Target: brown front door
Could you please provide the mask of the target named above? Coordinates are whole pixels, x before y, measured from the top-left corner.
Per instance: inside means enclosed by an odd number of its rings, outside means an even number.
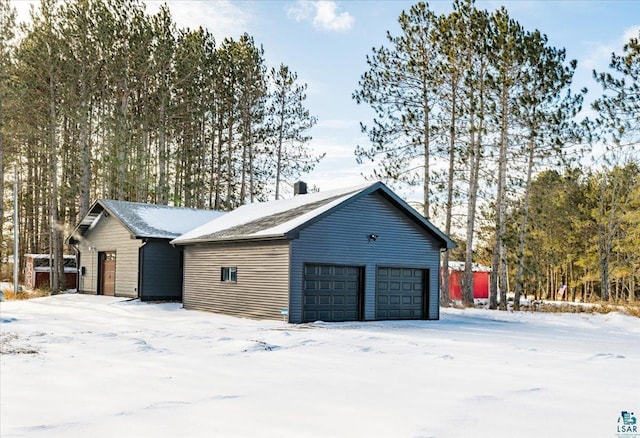
[[[114,296],[115,294],[115,284],[116,262],[116,255],[115,251],[111,251],[107,252],[99,252],[100,268],[100,284],[99,293],[103,295]]]

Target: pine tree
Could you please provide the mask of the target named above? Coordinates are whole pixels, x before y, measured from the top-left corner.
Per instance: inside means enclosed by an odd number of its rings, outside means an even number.
[[[604,162],[612,168],[626,164],[630,158],[637,154],[640,146],[640,30],[637,37],[633,37],[623,48],[623,55],[612,54],[610,66],[612,73],[603,73],[593,72],[594,77],[603,88],[605,94],[591,105],[599,113],[592,126],[597,139],[605,142],[606,148],[603,158]],[[619,214],[623,214],[625,206],[619,192],[624,190],[625,183],[617,178],[617,173],[613,172],[609,174],[603,172],[598,198],[598,208],[594,209],[594,218],[598,224],[599,234],[598,248],[600,268],[601,296],[603,300],[609,300],[610,268],[611,256],[616,239],[616,235],[619,225]]]
[[[572,285],[571,293],[575,295],[577,286],[589,274],[589,268],[585,266],[588,252],[588,241],[593,237],[593,231],[588,225],[590,213],[585,215],[582,206],[586,206],[582,172],[579,167],[565,169],[562,174],[555,170],[543,170],[532,179],[529,191],[529,209],[526,233],[526,245],[523,252],[524,266],[521,281],[534,291],[536,299],[553,297],[563,283]],[[522,217],[526,201],[526,194],[522,194],[518,206],[510,217],[510,222],[517,223],[518,217]]]
[[[16,14],[9,1],[10,0],[0,0],[0,260],[3,260],[4,248],[4,240],[3,236],[4,222],[4,180],[5,174],[4,133],[5,129],[3,116],[6,97],[5,97],[8,92],[9,70],[11,66],[12,57],[10,44],[14,36]]]
[[[469,277],[463,281],[463,302],[473,303],[473,286],[472,263],[474,230],[483,128],[483,114],[485,110],[483,84],[486,79],[486,43],[488,28],[488,20],[486,12],[477,10],[472,0],[454,1],[454,9],[451,14],[439,17],[434,38],[437,44],[438,53],[436,70],[440,78],[437,103],[443,157],[448,161],[446,180],[443,184],[446,188],[445,213],[445,234],[452,234],[454,203],[463,189],[460,175],[468,175],[467,203],[468,201],[467,238],[465,245],[465,271],[469,270]],[[448,303],[449,277],[448,272],[449,250],[443,255],[443,283],[441,297],[442,304]]]
[[[180,30],[177,42],[174,75],[172,81],[175,87],[174,106],[174,128],[177,145],[175,162],[176,170],[173,201],[177,205],[183,205],[191,207],[204,207],[207,196],[208,172],[207,164],[210,159],[209,137],[207,133],[207,122],[210,106],[207,100],[211,86],[211,73],[209,68],[215,45],[212,35],[200,27],[196,30]]]
[[[446,179],[445,234],[451,235],[454,194],[454,179],[457,161],[462,151],[458,151],[460,145],[458,121],[461,114],[461,90],[464,73],[468,68],[463,57],[465,30],[461,15],[457,11],[447,16],[439,16],[434,34],[434,39],[442,56],[437,58],[436,70],[442,75],[442,81],[439,93],[442,97],[442,111],[440,124],[442,129],[444,150],[445,155],[448,155],[448,170]],[[449,301],[449,251],[444,251],[442,265],[442,289],[440,298],[443,305],[447,305]],[[448,143],[445,141],[448,134]]]
[[[536,30],[526,35],[524,43],[526,68],[523,90],[518,100],[518,107],[525,140],[526,166],[521,223],[518,235],[518,244],[516,257],[517,267],[515,286],[514,309],[519,310],[520,296],[523,290],[524,260],[529,213],[531,185],[534,167],[552,157],[563,157],[565,148],[578,141],[579,132],[573,119],[581,108],[583,94],[572,95],[569,87],[577,64],[575,60],[564,66],[565,51],[547,46],[547,37]]]
[[[152,19],[154,42],[151,57],[155,75],[155,96],[158,107],[157,125],[158,133],[158,148],[157,152],[158,172],[156,199],[157,203],[166,205],[169,201],[170,185],[171,140],[171,117],[173,61],[176,44],[176,29],[167,6],[163,5],[156,15]]]
[[[593,238],[600,276],[600,296],[603,301],[608,301],[612,298],[610,289],[612,281],[612,274],[615,263],[616,248],[623,239],[624,225],[624,220],[629,208],[633,203],[634,191],[640,177],[639,164],[631,158],[622,166],[605,167],[601,170],[594,173],[589,182],[589,210],[592,226],[595,231]]]
[[[480,188],[480,170],[484,162],[486,134],[487,129],[485,120],[489,112],[490,96],[488,92],[489,66],[487,55],[489,49],[490,31],[489,14],[485,11],[479,11],[472,6],[472,2],[465,2],[459,5],[460,12],[469,24],[466,28],[469,32],[466,39],[467,43],[464,53],[466,64],[470,67],[465,74],[465,99],[466,107],[464,113],[466,114],[469,143],[465,156],[468,166],[467,212],[466,223],[465,264],[462,286],[462,294],[463,302],[470,304],[474,303],[473,286],[473,270],[474,240],[477,226],[476,213]]]
[[[297,73],[289,70],[288,66],[281,64],[278,69],[272,68],[269,77],[271,89],[265,125],[265,139],[267,146],[267,153],[274,163],[275,171],[275,199],[280,199],[281,193],[281,184],[283,180],[296,178],[302,173],[311,171],[318,162],[323,158],[325,154],[317,156],[312,154],[306,146],[312,137],[306,134],[317,122],[316,117],[310,115],[309,110],[304,105],[306,94],[307,84],[297,84]]]
[[[616,250],[620,253],[627,282],[627,300],[633,302],[638,298],[640,285],[640,251],[637,249],[640,248],[640,175],[637,171],[640,167],[640,162],[635,162],[636,172],[632,174],[632,178],[630,186],[627,208],[622,218],[621,231],[622,238],[616,245]]]
[[[594,78],[603,87],[605,94],[593,103],[593,109],[599,113],[595,122],[599,132],[599,139],[606,141],[612,141],[617,147],[634,146],[640,145],[640,30],[637,36],[632,38],[623,48],[623,55],[612,54],[610,65],[611,73],[593,71]]]
[[[253,38],[245,33],[239,40],[239,50],[236,56],[236,61],[239,66],[239,86],[238,95],[240,124],[239,129],[239,136],[241,147],[241,167],[239,204],[244,204],[248,201],[254,202],[256,194],[256,156],[259,151],[255,145],[262,142],[262,132],[261,127],[263,122],[267,90],[266,68],[264,64],[264,51],[262,47],[256,47]]]
[[[64,290],[63,237],[63,227],[59,219],[59,159],[60,155],[59,132],[62,80],[62,74],[61,67],[62,63],[61,52],[62,42],[59,26],[59,10],[53,0],[42,0],[40,6],[40,15],[32,14],[32,25],[31,40],[26,42],[21,49],[26,51],[30,69],[33,73],[34,85],[39,91],[39,101],[41,112],[41,132],[45,135],[43,145],[46,152],[48,167],[46,171],[46,186],[48,190],[44,196],[49,204],[48,230],[50,235],[50,253],[53,264],[51,274],[51,285],[52,293],[58,293]]]
[[[490,44],[489,58],[493,68],[492,87],[496,97],[496,107],[493,115],[497,128],[498,153],[497,158],[498,166],[496,179],[497,185],[495,207],[495,234],[492,261],[492,274],[490,284],[490,308],[494,309],[498,306],[497,297],[498,288],[500,292],[500,309],[506,309],[507,297],[507,226],[506,222],[507,204],[507,165],[509,157],[509,149],[512,143],[513,130],[516,103],[515,98],[522,80],[524,30],[520,24],[510,17],[507,10],[503,7],[491,15],[492,38]]]
[[[79,194],[79,215],[84,216],[90,207],[91,199],[92,162],[93,158],[92,137],[96,112],[96,100],[104,88],[104,72],[106,61],[104,57],[108,49],[107,43],[102,36],[107,33],[108,13],[101,1],[84,0],[62,4],[60,15],[61,31],[64,36],[64,44],[61,48],[63,53],[65,77],[64,82],[65,101],[64,112],[68,120],[69,137],[78,139],[79,147],[65,143],[65,153],[77,157],[69,164],[73,167],[65,170],[70,189]],[[75,179],[74,170],[79,160],[80,166],[80,177]]]
[[[370,148],[358,146],[355,152],[359,164],[367,160],[377,163],[378,167],[373,173],[373,178],[403,182],[413,185],[422,185],[423,199],[423,215],[428,218],[430,213],[431,156],[434,148],[433,141],[436,133],[433,110],[437,86],[435,61],[437,54],[433,41],[433,31],[437,17],[422,1],[411,7],[408,13],[403,11],[399,18],[401,36],[393,36],[387,31],[387,37],[390,47],[374,48],[372,54],[367,57],[368,71],[361,76],[358,89],[352,95],[358,104],[365,103],[371,106],[376,114],[372,127],[361,124],[362,132],[367,134],[372,144]]]

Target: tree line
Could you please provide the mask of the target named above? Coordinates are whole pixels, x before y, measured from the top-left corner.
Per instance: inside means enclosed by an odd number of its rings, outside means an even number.
[[[136,0],[43,0],[32,10],[29,23],[18,24],[9,0],[0,0],[0,144],[2,181],[12,181],[19,174],[21,252],[51,252],[61,262],[65,232],[87,212],[93,199],[105,198],[221,210],[229,210],[248,202],[282,197],[284,183],[292,184],[300,174],[311,170],[323,156],[310,150],[308,130],[317,123],[305,105],[307,87],[287,65],[267,67],[263,48],[248,34],[218,42],[207,29],[178,28],[165,4],[153,15],[147,13],[143,2]],[[5,230],[4,187],[0,186],[2,226]],[[7,254],[8,237],[1,240],[0,256]]]
[[[569,285],[565,297],[586,299],[636,299],[640,285],[640,194],[638,173],[640,166],[640,35],[629,40],[620,55],[612,54],[609,72],[594,72],[594,82],[603,94],[591,104],[592,118],[579,119],[587,90],[573,91],[571,85],[578,62],[568,59],[565,49],[554,47],[540,31],[526,29],[503,7],[494,11],[477,9],[473,0],[454,0],[451,13],[436,15],[426,3],[417,3],[399,16],[399,34],[387,33],[387,42],[367,55],[367,66],[352,96],[356,103],[372,107],[376,119],[361,126],[370,143],[355,147],[356,160],[376,163],[372,178],[418,186],[423,194],[422,210],[426,218],[442,218],[443,230],[459,243],[457,251],[443,253],[445,267],[452,256],[464,260],[463,300],[473,302],[472,261],[492,266],[490,306],[506,308],[508,290],[514,292],[516,308],[522,293],[551,298],[563,284]],[[308,149],[309,130],[317,122],[305,106],[306,88],[288,66],[266,67],[263,49],[247,34],[217,42],[207,29],[178,29],[166,6],[151,16],[139,0],[42,0],[29,22],[18,27],[9,0],[0,0],[0,145],[2,184],[20,174],[20,233],[23,238],[20,252],[62,252],[65,225],[75,223],[99,197],[226,210],[250,201],[282,197],[283,185],[308,171],[323,157]],[[443,276],[442,303],[448,303],[448,275]],[[599,157],[590,167],[583,164],[585,152]],[[0,213],[5,231],[4,196],[0,196]],[[2,236],[1,256],[5,254],[8,238]]]
[[[640,162],[631,160],[623,164],[605,165],[598,169],[585,172],[575,167],[562,170],[548,169],[539,173],[531,187],[531,203],[530,226],[524,258],[524,269],[522,283],[539,298],[578,300],[585,302],[596,300],[633,301],[639,299],[638,271],[640,267]],[[521,213],[521,198],[510,213],[514,224]],[[555,296],[563,285],[568,285],[562,297]],[[511,227],[510,234],[517,233],[517,227]]]
[[[618,298],[633,299],[637,294],[640,265],[638,230],[638,154],[633,153],[640,142],[639,41],[634,37],[624,48],[624,55],[612,55],[611,72],[594,73],[594,80],[603,87],[603,95],[591,105],[598,117],[578,120],[587,89],[572,92],[571,83],[578,62],[566,58],[566,50],[553,47],[539,30],[527,30],[503,8],[491,11],[477,9],[473,0],[454,0],[451,13],[438,15],[425,3],[417,3],[399,16],[400,33],[387,32],[387,44],[373,49],[367,57],[368,66],[352,96],[357,103],[369,105],[375,112],[375,120],[360,126],[371,142],[357,147],[355,153],[359,162],[372,161],[376,167],[371,177],[421,187],[423,216],[444,218],[444,233],[458,235],[460,250],[453,253],[464,260],[463,301],[473,303],[472,261],[483,261],[491,266],[490,308],[506,308],[508,290],[515,292],[514,307],[518,308],[521,294],[528,292],[549,293],[556,285],[568,283],[573,294],[582,287],[582,297],[609,299],[612,285]],[[584,152],[603,147],[598,171],[580,169],[572,187],[565,174],[545,173],[546,169],[577,169]],[[538,191],[552,174],[567,185],[554,188],[568,204],[545,217],[541,212],[553,209],[558,200]],[[450,253],[443,255],[442,304],[448,303],[448,266]],[[564,222],[562,228],[542,218]],[[566,194],[575,192],[577,198],[568,199]]]

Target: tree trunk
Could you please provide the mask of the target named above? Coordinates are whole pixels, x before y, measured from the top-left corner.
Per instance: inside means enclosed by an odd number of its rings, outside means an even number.
[[[215,198],[214,207],[215,210],[221,210],[221,192],[222,170],[222,158],[223,152],[222,148],[223,138],[223,132],[222,121],[220,117],[219,125],[217,131],[218,136],[216,159],[217,159],[216,166]]]
[[[255,180],[254,182],[255,174],[253,156],[254,152],[252,142],[250,139],[248,146],[248,154],[249,182],[249,203],[253,203],[255,199],[254,197],[255,193]]]
[[[284,122],[285,101],[284,96],[280,96],[282,100],[281,104],[280,113],[280,118],[278,128],[277,148],[276,165],[276,177],[275,198],[276,200],[280,199],[280,188],[282,165],[282,150],[283,144]]]
[[[610,256],[610,252],[608,248],[604,248],[600,258],[601,282],[601,297],[602,301],[610,301],[609,286],[609,270]]]
[[[514,301],[514,310],[520,310],[520,297],[523,289],[524,259],[524,254],[526,245],[527,225],[531,195],[532,174],[534,159],[534,152],[535,148],[533,139],[530,139],[529,151],[525,189],[523,204],[522,220],[520,232],[518,237],[519,241],[517,257],[518,264],[517,268]]]
[[[507,306],[507,299],[506,258],[506,248],[504,240],[506,233],[506,180],[507,158],[508,126],[507,122],[508,114],[508,103],[507,86],[503,85],[500,104],[501,108],[500,145],[498,160],[499,164],[498,171],[498,183],[496,199],[496,207],[497,211],[495,240],[492,261],[492,271],[494,275],[491,277],[490,308],[495,309],[497,306],[497,299],[498,285],[500,290],[500,310],[506,310]]]
[[[423,186],[423,214],[426,219],[429,219],[430,201],[430,144],[429,137],[430,133],[429,116],[429,109],[428,104],[426,101],[426,94],[424,105],[425,105],[424,134],[423,151],[424,149],[424,163]]]
[[[216,151],[216,133],[215,120],[216,116],[215,115],[211,117],[211,136],[210,157],[211,157],[209,173],[209,191],[208,195],[209,199],[209,209],[216,209],[215,184],[215,179],[217,174],[217,170],[218,162]]]
[[[91,172],[91,148],[89,139],[90,133],[90,119],[88,105],[87,86],[86,81],[82,79],[81,84],[81,93],[82,97],[81,114],[80,140],[81,144],[81,167],[80,190],[80,206],[79,217],[84,217],[89,210],[90,204],[90,186],[92,177]],[[83,70],[86,70],[86,66],[83,66]],[[83,79],[85,74],[83,71]]]
[[[51,290],[52,294],[60,293],[64,287],[64,268],[61,229],[61,225],[59,222],[58,197],[58,178],[57,174],[58,160],[56,127],[57,117],[55,98],[55,85],[52,70],[50,66],[49,83],[49,129],[51,157],[51,192],[50,203],[51,207],[50,217],[51,243],[50,260],[53,262],[51,268]]]
[[[241,174],[240,193],[240,200],[239,198],[240,205],[245,205],[246,193],[247,167],[248,161],[248,142],[246,136],[246,127],[247,126],[243,127],[242,150]]]
[[[233,174],[232,151],[233,127],[234,122],[232,116],[228,122],[228,134],[227,157],[227,167],[228,171],[227,178],[227,189],[225,206],[227,211],[229,211],[233,208],[232,197],[232,189],[233,185],[232,178]]]
[[[473,271],[473,243],[474,239],[477,198],[479,187],[479,174],[482,151],[482,135],[484,127],[483,119],[484,97],[484,84],[481,80],[479,92],[479,106],[481,113],[479,114],[478,127],[475,126],[475,114],[471,114],[471,129],[470,136],[472,144],[470,166],[469,191],[468,197],[466,241],[465,266],[463,281],[463,300],[467,303],[472,303],[474,296],[473,292],[474,288]],[[480,73],[480,77],[484,76],[484,70],[481,65]],[[492,273],[491,278],[495,275]]]
[[[4,166],[3,123],[3,112],[2,108],[3,104],[1,90],[0,93],[0,242],[4,242],[3,234],[4,224]],[[3,258],[2,245],[0,245],[0,261],[4,260]]]
[[[166,131],[167,127],[166,116],[166,106],[164,96],[161,98],[161,102],[159,110],[159,116],[160,122],[158,140],[158,152],[159,170],[158,179],[157,202],[162,205],[168,205],[168,183],[167,170],[168,166],[167,161],[168,160]]]
[[[462,288],[462,298],[465,303],[469,303],[473,302],[473,245],[478,186],[480,157],[480,141],[481,137],[479,133],[476,135],[472,128],[471,138],[472,148],[471,146],[469,187],[467,213],[466,240],[465,264]]]
[[[456,116],[457,105],[456,100],[457,86],[455,76],[452,81],[451,98],[450,132],[449,153],[449,164],[447,186],[446,219],[445,220],[445,235],[451,235],[452,214],[453,204],[453,192],[455,164]],[[443,277],[443,290],[441,294],[441,303],[445,305],[449,304],[449,290],[450,286],[449,263],[449,251],[447,250],[444,254],[442,267]]]

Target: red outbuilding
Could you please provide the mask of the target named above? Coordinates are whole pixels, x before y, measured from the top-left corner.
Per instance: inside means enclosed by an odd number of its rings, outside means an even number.
[[[30,289],[48,287],[50,283],[51,271],[51,260],[49,254],[25,254],[25,268],[24,281],[25,287]],[[75,289],[77,282],[77,272],[76,257],[72,255],[64,255],[64,269],[66,281],[66,285],[68,289]]]
[[[473,293],[474,299],[487,299],[489,296],[489,285],[491,268],[483,266],[477,264],[473,264]],[[464,262],[453,262],[449,261],[449,298],[452,300],[462,300],[462,282],[464,274],[465,264]]]

